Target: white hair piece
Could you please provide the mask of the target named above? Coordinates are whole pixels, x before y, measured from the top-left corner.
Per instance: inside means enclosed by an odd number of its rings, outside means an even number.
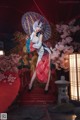
[[[42,24],[44,23],[40,22],[38,21],[40,20],[38,20],[34,22],[33,27],[34,32],[35,31],[37,27],[42,28]]]

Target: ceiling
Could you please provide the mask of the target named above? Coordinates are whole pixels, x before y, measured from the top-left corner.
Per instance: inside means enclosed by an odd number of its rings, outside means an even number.
[[[19,31],[23,31],[22,27],[21,22],[22,15],[28,11],[32,11],[37,12],[41,14],[47,18],[49,22],[56,23],[63,22],[61,21],[65,22],[68,21],[73,18],[80,15],[80,4],[79,0],[78,1],[74,0],[0,0],[0,36],[8,33],[12,33],[18,30]]]

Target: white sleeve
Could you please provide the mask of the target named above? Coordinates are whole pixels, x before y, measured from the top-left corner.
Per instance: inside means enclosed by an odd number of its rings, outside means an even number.
[[[50,55],[51,53],[50,49],[45,47],[44,49],[46,49],[49,53]]]
[[[39,49],[42,45],[42,41],[39,40],[38,42],[33,44],[33,47],[37,49]]]

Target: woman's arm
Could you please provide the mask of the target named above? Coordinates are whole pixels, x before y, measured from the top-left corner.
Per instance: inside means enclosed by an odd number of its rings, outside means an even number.
[[[39,39],[42,43],[43,37],[43,35],[41,34],[40,34]]]

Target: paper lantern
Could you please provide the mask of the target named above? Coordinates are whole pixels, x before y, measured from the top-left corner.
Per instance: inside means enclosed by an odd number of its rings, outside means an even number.
[[[69,55],[70,71],[70,90],[71,100],[75,100],[80,101],[80,54],[73,54]]]

